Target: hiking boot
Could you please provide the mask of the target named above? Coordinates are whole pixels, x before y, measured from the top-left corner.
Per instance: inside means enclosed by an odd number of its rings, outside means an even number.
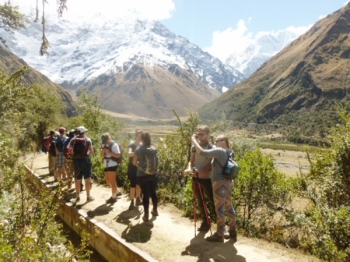
[[[159,216],[157,209],[153,209],[151,212],[152,215],[155,216]]]
[[[90,202],[96,199],[93,198],[95,197],[90,196],[87,196],[87,200],[85,201]]]
[[[229,230],[230,238],[235,242],[233,243],[237,242],[237,229],[235,225],[234,227]]]
[[[117,202],[117,198],[110,197],[107,201],[106,199],[106,203],[109,204],[113,204],[113,203]]]
[[[130,207],[129,205],[129,210],[133,210],[134,208],[134,200],[131,200]]]
[[[210,229],[210,226],[206,223],[202,223],[201,226],[196,230],[206,232]]]
[[[142,201],[140,197],[137,197],[136,200],[136,204],[137,206],[142,205]]]
[[[143,221],[146,221],[144,222],[149,221],[149,213],[147,213],[149,212],[145,213],[143,217],[142,216]]]
[[[224,240],[223,236],[222,236],[217,232],[216,232],[211,236],[207,237],[206,240],[210,242],[224,242]]]

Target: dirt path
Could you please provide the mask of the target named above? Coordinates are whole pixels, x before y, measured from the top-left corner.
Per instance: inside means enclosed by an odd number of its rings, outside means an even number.
[[[85,203],[86,198],[85,191],[81,194],[81,204],[76,207],[87,211],[92,211],[95,219],[104,223],[115,230],[124,239],[150,254],[151,256],[160,261],[178,262],[181,261],[199,261],[207,262],[211,261],[222,262],[226,261],[247,262],[281,261],[286,262],[293,261],[297,262],[308,261],[320,261],[313,257],[304,255],[294,250],[287,249],[280,245],[256,239],[246,238],[239,235],[237,243],[233,244],[232,240],[227,240],[223,243],[213,243],[207,242],[204,238],[210,234],[201,233],[194,237],[194,228],[193,221],[182,216],[181,211],[169,204],[159,206],[159,217],[153,217],[149,222],[142,222],[143,208],[140,206],[131,211],[128,210],[129,202],[127,195],[123,194],[114,205],[105,204],[111,193],[109,188],[99,185],[93,184],[92,194],[95,198],[94,202]],[[32,160],[28,161],[28,165],[40,175],[47,180],[48,185],[53,185],[53,178],[48,176],[47,163],[47,156],[44,154],[40,154]],[[74,193],[71,189],[71,197],[74,198]]]

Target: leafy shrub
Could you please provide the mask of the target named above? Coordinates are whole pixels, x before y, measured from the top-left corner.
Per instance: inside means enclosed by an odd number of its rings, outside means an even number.
[[[238,177],[235,181],[234,186],[233,202],[237,213],[237,218],[240,225],[249,235],[260,236],[264,234],[274,226],[274,216],[278,207],[285,206],[290,202],[292,189],[291,184],[285,177],[285,175],[278,171],[274,165],[272,155],[264,156],[259,148],[254,150],[246,152],[243,157],[238,159],[241,169]]]

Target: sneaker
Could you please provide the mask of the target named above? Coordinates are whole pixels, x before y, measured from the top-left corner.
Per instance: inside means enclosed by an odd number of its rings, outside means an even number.
[[[130,207],[129,205],[129,210],[133,210],[134,208],[134,200],[131,200]]]
[[[122,192],[120,191],[116,194],[117,198],[118,196],[122,196]]]
[[[107,201],[106,199],[106,203],[109,204],[113,204],[113,203],[117,202],[117,198],[110,197]]]
[[[154,208],[151,212],[152,215],[155,216],[159,216],[158,211],[155,209]]]
[[[210,229],[210,226],[206,223],[202,223],[201,226],[196,230],[206,232]]]
[[[136,204],[137,206],[142,205],[142,201],[140,197],[137,197],[136,200]]]
[[[222,236],[217,232],[216,232],[211,236],[207,237],[206,240],[210,242],[224,242],[224,240],[223,236]]]
[[[87,202],[91,202],[91,201],[95,200],[94,197],[90,196],[87,197]]]

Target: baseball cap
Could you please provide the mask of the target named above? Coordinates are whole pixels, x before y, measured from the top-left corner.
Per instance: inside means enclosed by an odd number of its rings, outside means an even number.
[[[87,132],[89,130],[87,129],[83,126],[79,126],[78,128],[77,126],[77,130],[81,133]]]

